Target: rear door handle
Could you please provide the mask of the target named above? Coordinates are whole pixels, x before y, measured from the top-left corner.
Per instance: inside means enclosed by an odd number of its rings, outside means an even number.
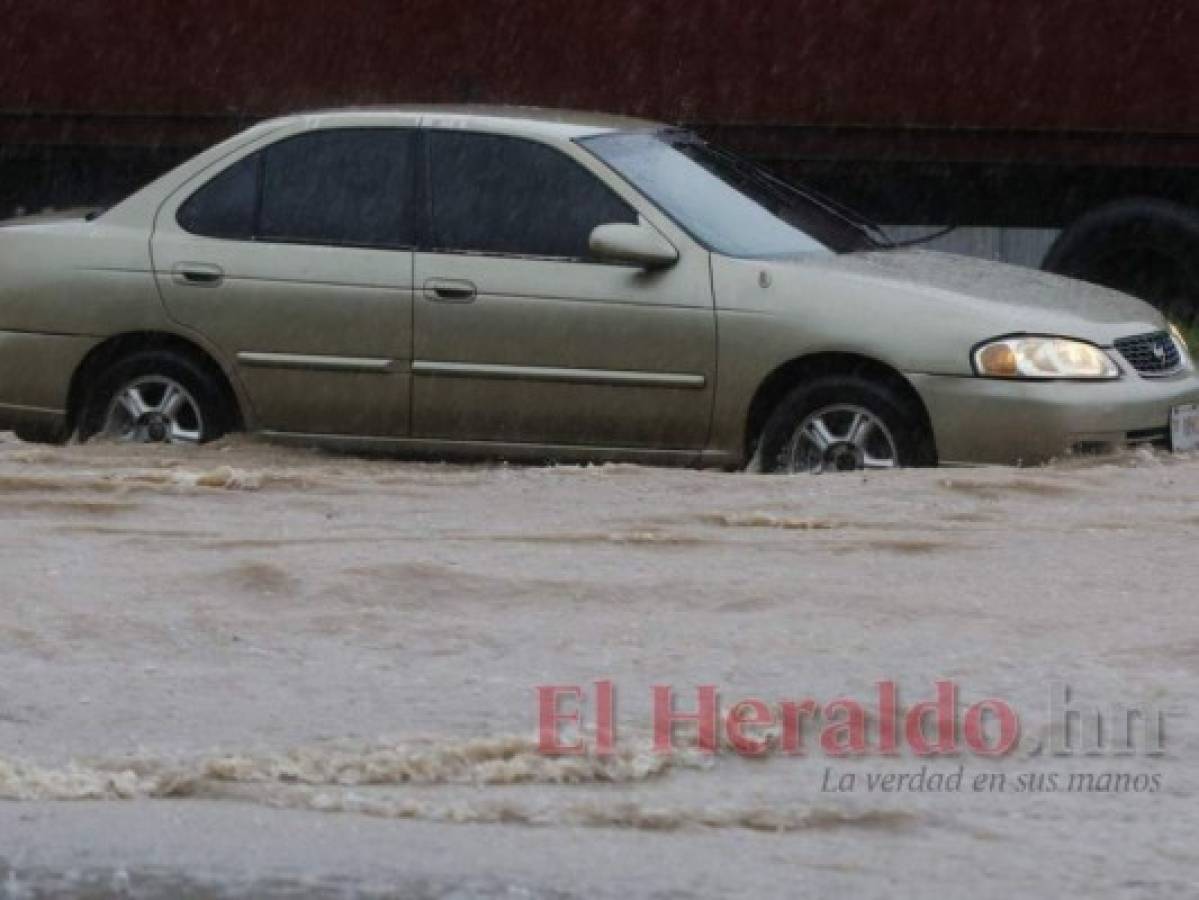
[[[210,287],[215,287],[221,284],[224,278],[224,271],[218,266],[204,263],[184,262],[174,266],[172,270],[172,276],[175,283],[187,286]]]
[[[428,279],[424,285],[424,295],[427,300],[438,302],[457,303],[471,303],[477,299],[478,293],[476,285],[469,281],[450,279]]]

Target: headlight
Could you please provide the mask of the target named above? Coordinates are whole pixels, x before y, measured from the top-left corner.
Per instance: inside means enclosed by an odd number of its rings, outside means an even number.
[[[977,348],[974,354],[974,364],[977,374],[988,377],[1022,379],[1117,379],[1120,374],[1118,367],[1106,353],[1091,344],[1064,338],[1027,336],[1001,339],[986,343]]]
[[[1169,329],[1179,353],[1182,366],[1189,370],[1192,366],[1192,359],[1187,341],[1181,330],[1175,324],[1170,324]]]

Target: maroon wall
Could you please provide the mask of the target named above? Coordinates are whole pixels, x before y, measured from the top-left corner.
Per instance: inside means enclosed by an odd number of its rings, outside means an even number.
[[[1057,226],[1096,205],[1126,196],[1162,196],[1199,207],[1199,0],[623,0],[7,0],[0,0],[0,210],[114,199],[202,147],[263,116],[306,108],[373,103],[474,101],[572,107],[638,114],[699,126],[711,137],[890,222]]]
[[[1093,130],[1170,133],[1199,131],[1199,6],[1184,0],[636,0],[604,4],[579,0],[492,0],[485,2],[406,0],[0,0],[0,114],[43,112],[254,116],[314,106],[403,101],[472,100],[597,108],[695,122]]]

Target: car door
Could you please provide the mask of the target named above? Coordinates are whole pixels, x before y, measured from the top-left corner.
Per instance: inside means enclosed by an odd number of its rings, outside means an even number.
[[[671,269],[657,271],[600,262],[589,255],[588,236],[601,223],[638,221],[639,213],[583,164],[556,147],[517,137],[461,131],[429,130],[427,137],[432,249],[416,253],[413,370],[413,434],[427,439],[667,449],[700,449],[707,441],[715,376],[715,322],[707,254],[693,248]]]
[[[286,137],[233,163],[202,185],[190,185],[160,209],[152,242],[154,269],[169,316],[214,344],[242,382],[260,427],[275,432],[406,436],[409,425],[413,247],[417,228],[417,132],[408,129],[364,127],[316,130]]]

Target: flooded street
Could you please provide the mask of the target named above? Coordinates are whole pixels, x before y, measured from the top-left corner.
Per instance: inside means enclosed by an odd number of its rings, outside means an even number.
[[[0,896],[25,897],[78,888],[87,896],[673,896],[697,894],[907,896],[944,881],[981,898],[1022,894],[1129,898],[1199,896],[1199,602],[1199,460],[1142,453],[1040,469],[956,469],[794,478],[612,466],[535,468],[422,464],[338,456],[235,439],[200,449],[104,446],[42,448],[0,435],[0,799]],[[718,685],[723,700],[854,697],[871,707],[880,680],[898,683],[905,704],[933,698],[938,680],[955,681],[963,704],[1000,697],[1021,714],[1021,748],[1004,758],[828,757],[813,737],[805,755],[655,754],[652,747],[652,687],[673,685],[680,710],[694,710],[699,685]],[[1079,706],[1165,710],[1164,753],[1049,754],[1052,685],[1069,685]],[[537,686],[615,684],[618,754],[551,759],[537,752]],[[869,790],[865,776],[920,771],[965,775],[965,790]],[[1078,774],[1130,774],[1143,789],[1061,788]],[[1012,789],[1022,775],[1060,776],[1057,789]],[[1007,790],[970,790],[973,775],[1007,774]]]

